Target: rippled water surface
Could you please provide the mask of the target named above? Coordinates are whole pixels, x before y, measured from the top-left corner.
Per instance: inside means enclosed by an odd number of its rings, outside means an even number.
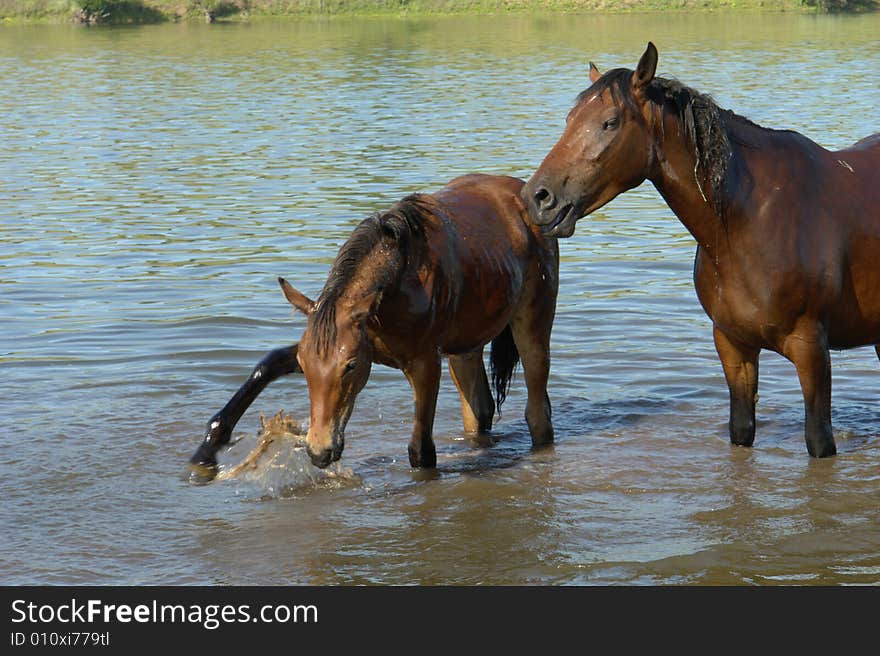
[[[579,224],[576,236],[564,242],[550,389],[558,442],[549,450],[532,453],[525,423],[523,381],[518,375],[490,443],[476,443],[461,432],[458,397],[444,372],[435,428],[440,463],[434,475],[412,471],[406,459],[412,396],[402,373],[376,366],[349,425],[342,467],[334,476],[295,478],[295,465],[267,477],[192,486],[185,469],[208,417],[223,405],[264,352],[298,339],[304,320],[291,314],[274,281],[279,274],[317,295],[336,251],[359,220],[413,191],[428,191],[469,170],[528,177],[561,133],[564,116],[587,81],[587,64],[633,67],[649,39],[660,48],[659,74],[678,78],[764,126],[797,129],[829,148],[841,148],[879,128],[880,15],[850,17],[716,14],[279,21],[226,25],[172,25],[124,29],[0,28],[0,369],[6,386],[0,398],[0,579],[3,583],[96,584],[829,584],[880,583],[880,366],[871,348],[833,354],[836,458],[810,460],[803,441],[801,397],[793,367],[774,353],[762,354],[758,434],[754,449],[731,448],[726,434],[727,390],[690,278],[695,243],[649,184],[627,193]],[[255,440],[260,412],[308,417],[307,391],[302,378],[287,378],[268,388],[238,426],[242,442],[221,458],[235,462]]]

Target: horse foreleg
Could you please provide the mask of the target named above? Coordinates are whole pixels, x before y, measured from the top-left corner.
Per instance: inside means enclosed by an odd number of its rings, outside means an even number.
[[[412,467],[431,468],[436,467],[436,451],[432,435],[441,370],[439,353],[435,353],[411,363],[403,370],[413,389],[414,399],[414,422],[412,436],[408,446],[409,459]]]
[[[482,433],[487,432],[491,429],[495,411],[495,405],[490,388],[483,360],[483,351],[481,349],[471,353],[460,355],[450,355],[448,360],[450,372],[461,397],[462,417],[465,431],[469,433]]]
[[[534,447],[552,443],[554,439],[554,431],[552,423],[552,409],[547,390],[550,366],[549,340],[553,315],[552,311],[547,315],[530,317],[515,317],[511,324],[514,341],[519,352],[527,389],[527,400],[525,416]]]
[[[760,349],[748,346],[730,338],[716,326],[713,330],[715,346],[723,367],[725,378],[729,388],[730,402],[729,431],[731,444],[750,447],[754,441],[756,425],[755,414],[758,386],[758,362]]]
[[[217,465],[216,454],[219,449],[230,441],[233,429],[246,410],[267,385],[281,376],[302,371],[297,362],[298,343],[288,347],[275,349],[262,358],[245,382],[221,410],[208,420],[204,439],[190,460],[190,467],[203,475],[213,476]]]
[[[800,382],[805,404],[805,439],[808,452],[812,457],[824,457],[836,454],[836,448],[833,437],[831,419],[831,375],[830,356],[824,331],[819,325],[795,332],[788,336],[784,343],[783,354],[795,364]]]

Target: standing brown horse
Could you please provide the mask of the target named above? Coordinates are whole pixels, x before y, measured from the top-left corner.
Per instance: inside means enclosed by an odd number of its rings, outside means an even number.
[[[571,237],[577,221],[648,178],[698,243],[694,273],[697,295],[714,325],[714,339],[730,392],[730,437],[733,444],[751,445],[754,441],[759,351],[766,348],[781,354],[795,364],[805,400],[805,438],[809,455],[820,457],[836,454],[831,423],[831,379],[829,351],[880,343],[880,133],[866,138],[847,149],[832,153],[796,132],[766,129],[716,105],[710,98],[675,81],[656,78],[657,50],[650,42],[635,70],[615,69],[603,75],[590,64],[591,86],[579,95],[563,134],[524,188],[523,195],[534,220],[552,236]]]
[[[195,471],[210,477],[216,470],[216,452],[230,440],[232,428],[263,388],[278,377],[295,372],[305,373],[310,397],[310,423],[306,440],[309,454],[315,466],[324,467],[342,456],[345,429],[357,396],[367,381],[374,362],[402,370],[414,391],[415,417],[408,457],[413,467],[436,467],[436,455],[432,433],[441,369],[441,355],[449,355],[449,370],[461,396],[464,429],[470,433],[490,430],[496,407],[503,402],[516,364],[521,359],[528,392],[525,415],[534,445],[552,442],[551,406],[546,391],[550,367],[549,345],[558,288],[558,244],[530,222],[520,194],[524,182],[515,178],[474,174],[454,179],[437,193],[409,195],[390,209],[363,220],[339,251],[318,301],[312,301],[279,278],[286,299],[309,318],[300,343],[268,353],[225,407],[209,420],[204,440],[189,462]],[[495,396],[494,401],[483,362],[483,347],[491,341],[490,366]]]

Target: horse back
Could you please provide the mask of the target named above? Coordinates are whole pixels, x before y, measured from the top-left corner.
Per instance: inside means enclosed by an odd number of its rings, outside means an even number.
[[[864,190],[871,198],[876,199],[880,190],[877,183],[880,182],[880,133],[876,133],[860,140],[848,148],[830,153],[831,165],[837,169],[835,178],[842,178],[846,186],[847,181],[851,181],[857,187],[855,191]]]
[[[880,132],[868,136],[858,141],[848,148],[839,152],[844,153],[854,151],[867,151],[876,158],[880,158]]]
[[[519,195],[525,181],[507,176],[471,174],[456,178],[431,196],[434,204],[432,215],[426,218],[427,255],[417,276],[407,293],[424,301],[420,303],[410,303],[410,307],[423,309],[420,325],[426,340],[436,343],[443,353],[457,353],[471,351],[485,344],[503,330],[532,288],[538,285],[555,285],[558,267],[558,252],[555,239],[543,237],[539,229],[530,222],[525,206]]]
[[[826,157],[826,193],[822,204],[843,223],[849,228],[849,239],[856,250],[862,250],[867,241],[872,241],[870,258],[874,260],[880,240],[880,132],[860,140],[848,148],[829,153]]]
[[[545,237],[538,226],[532,223],[520,194],[524,181],[515,177],[480,174],[468,174],[454,179],[432,196],[438,201],[438,217],[445,228],[435,244],[441,254],[455,253],[455,260],[442,262],[449,266],[445,272],[449,277],[464,274],[480,280],[483,287],[489,285],[504,288],[509,295],[517,295],[521,289],[524,277],[531,266],[538,264],[553,267],[557,264],[558,250],[555,239]]]

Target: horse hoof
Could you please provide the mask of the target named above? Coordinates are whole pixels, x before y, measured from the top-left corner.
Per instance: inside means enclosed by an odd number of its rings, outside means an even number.
[[[532,436],[532,446],[537,449],[548,446],[553,445],[554,441],[554,434],[552,430],[550,431]]]
[[[809,455],[815,458],[825,458],[837,455],[837,447],[833,444],[810,448],[808,446],[808,451]]]
[[[190,476],[189,480],[191,484],[202,485],[212,482],[216,477],[218,472],[218,466],[216,462],[191,462],[189,464]]]
[[[555,444],[553,440],[543,442],[533,442],[530,449],[532,453],[543,453],[554,452]]]
[[[436,468],[436,451],[421,450],[421,453],[409,448],[409,459],[411,467],[415,468],[428,469]]]

